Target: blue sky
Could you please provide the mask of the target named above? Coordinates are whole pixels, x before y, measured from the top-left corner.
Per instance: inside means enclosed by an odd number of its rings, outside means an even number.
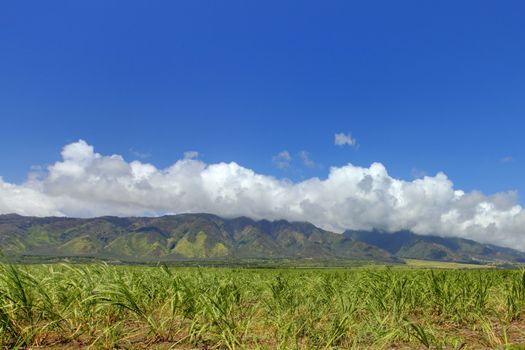
[[[4,2],[0,9],[0,176],[12,183],[22,183],[33,165],[47,165],[59,160],[62,146],[82,138],[103,154],[122,154],[127,160],[140,159],[161,168],[171,165],[187,151],[198,151],[205,162],[234,161],[259,173],[297,181],[315,176],[326,178],[330,166],[342,166],[348,163],[366,167],[375,162],[382,162],[392,177],[410,180],[422,174],[446,173],[456,187],[468,191],[478,189],[487,194],[516,189],[524,203],[525,132],[525,3],[518,1],[376,1],[372,2],[250,1],[114,2],[102,1]],[[359,146],[334,146],[334,133],[351,133]],[[286,149],[292,159],[289,168],[279,169],[271,159]],[[306,150],[315,166],[304,166],[298,154]]]

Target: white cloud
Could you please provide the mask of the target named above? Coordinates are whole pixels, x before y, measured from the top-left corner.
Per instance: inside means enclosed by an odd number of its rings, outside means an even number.
[[[199,157],[199,152],[195,151],[186,151],[188,152],[184,152],[184,159],[195,159]]]
[[[244,215],[254,218],[300,220],[309,221],[326,229],[340,232],[346,229],[369,229],[376,228],[390,231],[409,229],[421,234],[439,234],[445,236],[457,236],[525,250],[525,210],[518,204],[516,192],[500,193],[489,197],[477,191],[468,193],[454,188],[453,183],[442,173],[409,181],[392,178],[382,164],[374,163],[369,167],[358,167],[351,164],[331,168],[326,179],[312,178],[296,183],[256,173],[233,162],[225,163],[207,164],[197,159],[185,158],[164,169],[158,169],[154,165],[137,161],[128,162],[118,155],[103,156],[97,153],[84,140],[64,146],[61,160],[48,167],[46,173],[30,177],[26,183],[19,185],[7,183],[0,178],[0,213],[14,212],[25,215],[62,215],[86,217],[104,215],[160,215],[164,213],[207,212],[228,217]]]
[[[38,188],[34,189],[26,186],[18,186],[13,184],[7,183],[0,177],[0,214],[7,213],[17,213],[21,215],[48,216],[63,216],[65,213],[59,210],[53,198],[41,192]]]
[[[358,144],[357,143],[356,139],[352,137],[350,133],[346,134],[342,133],[336,133],[334,136],[334,141],[335,145],[342,146],[347,145],[351,146],[355,146]]]
[[[311,168],[315,167],[315,163],[313,160],[312,161],[308,152],[304,150],[303,150],[298,153],[298,154],[302,161],[304,165]]]
[[[292,159],[292,158],[289,152],[285,150],[286,151],[282,151],[275,156],[272,157],[272,161],[277,168],[282,169],[288,168]]]

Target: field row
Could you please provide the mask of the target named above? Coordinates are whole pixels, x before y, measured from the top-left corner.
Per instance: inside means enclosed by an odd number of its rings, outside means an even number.
[[[85,348],[232,349],[431,348],[470,349],[491,348],[525,344],[525,272],[516,270],[452,270],[444,271],[378,268],[334,269],[257,269],[130,267],[99,265],[0,265],[0,345],[5,348]]]

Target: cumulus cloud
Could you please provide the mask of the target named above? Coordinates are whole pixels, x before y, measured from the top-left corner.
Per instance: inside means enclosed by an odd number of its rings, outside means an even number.
[[[184,152],[184,159],[195,159],[199,157],[199,152],[195,151],[186,151],[188,152]]]
[[[335,145],[340,146],[348,145],[351,146],[355,146],[358,144],[357,143],[356,139],[352,137],[350,133],[346,134],[342,133],[336,133],[334,136],[334,141]]]
[[[21,215],[46,216],[62,216],[66,213],[59,210],[54,199],[43,193],[37,188],[36,189],[25,186],[19,186],[5,182],[1,176],[0,179],[0,214],[11,213],[17,213]]]
[[[315,166],[315,162],[311,159],[309,154],[307,151],[303,150],[298,153],[298,154],[304,165],[310,168],[316,167]]]
[[[292,158],[289,152],[285,150],[272,157],[272,161],[277,168],[282,169],[288,168],[292,159]]]
[[[299,182],[292,182],[257,173],[234,162],[209,164],[188,156],[163,169],[137,160],[128,162],[119,155],[103,155],[96,153],[92,146],[81,140],[64,147],[61,160],[48,167],[44,174],[29,177],[26,183],[18,185],[6,182],[0,178],[0,213],[15,213],[38,216],[59,215],[87,217],[103,215],[160,215],[165,213],[206,212],[228,217],[244,215],[257,219],[281,219],[309,221],[321,227],[338,232],[348,229],[380,229],[388,231],[408,229],[421,234],[438,234],[444,236],[457,236],[525,250],[525,212],[518,202],[516,192],[499,193],[490,197],[479,192],[465,192],[454,188],[453,183],[442,173],[407,181],[391,177],[381,163],[374,163],[368,167],[360,167],[350,164],[340,167],[332,167],[326,179],[312,178]]]

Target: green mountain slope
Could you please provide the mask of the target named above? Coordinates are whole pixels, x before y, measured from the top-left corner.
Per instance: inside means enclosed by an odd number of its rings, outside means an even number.
[[[14,256],[23,255],[109,258],[131,261],[165,261],[181,259],[254,258],[291,258],[375,260],[389,262],[401,261],[386,251],[363,242],[348,239],[341,235],[320,229],[309,223],[301,222],[254,220],[247,218],[224,219],[210,214],[187,214],[149,218],[129,218],[103,217],[88,219],[62,218],[35,218],[10,214],[0,216],[0,248],[4,254]]]
[[[182,259],[265,258],[309,259],[349,259],[400,262],[402,258],[481,263],[496,262],[525,262],[525,253],[514,250],[476,242],[464,239],[417,235],[407,231],[384,233],[377,231],[346,231],[343,235],[326,231],[306,222],[271,221],[265,220],[256,221],[245,217],[226,219],[211,214],[186,214],[158,217],[102,217],[86,219],[53,217],[39,218],[10,214],[0,216],[0,251],[8,256],[85,257],[123,260],[128,261],[166,261]]]
[[[349,239],[366,243],[388,251],[389,253],[398,257],[405,258],[460,262],[482,263],[489,262],[525,262],[525,253],[511,249],[496,246],[488,244],[482,244],[471,240],[451,237],[427,236],[418,235],[408,231],[403,231],[392,233],[387,233],[376,231],[346,231],[343,235]]]

